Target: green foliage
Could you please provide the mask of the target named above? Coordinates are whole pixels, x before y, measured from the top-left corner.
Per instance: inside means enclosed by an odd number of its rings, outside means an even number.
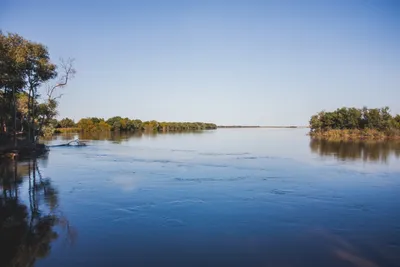
[[[110,131],[108,130],[119,132],[136,132],[140,131],[153,132],[169,132],[190,131],[209,130],[218,128],[215,124],[211,123],[193,122],[159,122],[154,120],[142,122],[141,120],[135,119],[123,118],[119,116],[114,117],[110,118],[106,121],[101,118],[88,118],[82,119],[78,122],[77,126],[84,132],[102,131]]]
[[[41,134],[46,137],[52,136],[55,132],[55,127],[51,124],[47,124],[49,125],[45,125],[42,129],[42,133]]]
[[[396,115],[394,118],[393,124],[394,122],[394,126],[396,129],[400,129],[400,115]]]
[[[377,137],[399,135],[400,127],[400,114],[393,117],[390,113],[389,107],[369,109],[365,107],[361,109],[353,108],[347,108],[343,107],[331,112],[327,112],[323,111],[311,117],[310,122],[311,134],[323,136],[327,135],[334,136],[354,136],[359,135],[367,137],[372,137],[379,138]]]
[[[47,120],[50,115],[55,112],[55,103],[47,103],[46,106],[36,106],[35,102],[38,98],[38,88],[44,83],[57,76],[56,67],[50,60],[47,48],[41,44],[29,41],[16,34],[9,34],[7,35],[2,35],[1,39],[4,43],[5,51],[7,56],[5,69],[6,73],[5,78],[0,83],[6,93],[8,89],[12,89],[12,95],[15,96],[15,93],[26,90],[28,97],[28,113],[26,118],[29,132],[28,133],[29,138],[33,143],[36,139],[36,135],[40,133],[45,119],[45,115]],[[41,114],[42,118],[38,118],[37,112]]]
[[[77,127],[81,129],[81,131],[86,132],[106,131],[110,131],[111,130],[111,126],[110,125],[106,123],[104,119],[96,118],[83,118],[77,123]]]
[[[2,88],[6,91],[11,89],[19,91],[25,86],[26,82],[24,75],[24,69],[27,58],[23,56],[25,55],[28,42],[23,38],[16,34],[9,34],[5,35],[0,30],[0,88]]]
[[[58,128],[71,128],[75,127],[76,124],[75,124],[74,120],[73,120],[69,118],[65,118],[61,120],[58,123]]]
[[[160,131],[166,132],[173,131],[193,131],[208,130],[212,130],[217,128],[216,124],[211,123],[195,122],[161,122],[158,127],[159,132]]]

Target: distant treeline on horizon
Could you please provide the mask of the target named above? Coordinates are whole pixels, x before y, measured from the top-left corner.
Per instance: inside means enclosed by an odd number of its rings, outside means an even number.
[[[216,124],[201,122],[160,122],[153,120],[144,122],[138,119],[123,118],[119,116],[115,116],[106,120],[103,118],[99,118],[93,117],[80,119],[76,124],[74,120],[68,118],[64,118],[59,121],[55,120],[53,124],[57,131],[60,132],[71,130],[72,131],[95,132],[108,131],[145,131],[160,132],[189,131],[212,130],[217,128]]]
[[[218,125],[217,128],[302,128],[305,126],[263,126],[257,125],[253,126],[239,125]]]
[[[302,126],[271,126],[249,125],[217,125],[213,123],[197,122],[160,122],[153,120],[144,122],[138,119],[123,118],[118,116],[105,120],[104,118],[91,117],[80,119],[76,124],[74,120],[68,118],[64,118],[58,121],[54,119],[52,123],[57,132],[80,131],[88,132],[115,131],[156,131],[160,132],[177,131],[211,130],[219,128],[302,128]]]

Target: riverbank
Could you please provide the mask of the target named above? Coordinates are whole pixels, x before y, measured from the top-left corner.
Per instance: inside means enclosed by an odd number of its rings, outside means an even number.
[[[11,142],[7,144],[0,145],[0,159],[13,159],[20,158],[18,159],[26,158],[34,156],[40,156],[48,152],[48,147],[43,144],[34,144],[30,143],[25,140],[19,140],[16,146]]]
[[[400,131],[396,130],[384,132],[373,129],[365,129],[361,130],[357,129],[349,130],[347,129],[339,130],[326,130],[325,131],[315,130],[310,132],[309,135],[314,138],[318,138],[332,140],[400,140]]]

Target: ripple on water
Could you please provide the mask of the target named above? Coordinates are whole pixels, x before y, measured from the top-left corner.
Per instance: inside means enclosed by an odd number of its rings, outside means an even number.
[[[279,179],[284,179],[289,177],[275,176],[266,176],[268,177],[263,177],[262,180],[265,181]]]
[[[182,178],[178,177],[174,179],[177,181],[190,182],[227,182],[244,180],[248,178],[249,177],[242,176],[244,177],[240,177],[222,178]]]
[[[176,152],[180,152],[189,153],[193,153],[197,151],[195,150],[191,150],[177,149],[172,149],[169,151]]]
[[[273,194],[278,195],[284,195],[288,194],[293,193],[293,191],[287,190],[276,189],[272,189],[270,192]]]
[[[163,222],[163,226],[170,227],[177,226],[177,227],[185,225],[184,221],[180,219],[174,218],[164,217],[162,218]]]
[[[116,208],[115,211],[126,213],[130,214],[145,210],[151,209],[151,208],[155,207],[155,204],[146,204],[142,205],[137,205],[132,207]]]
[[[248,155],[251,153],[210,153],[204,152],[206,153],[199,153],[199,155],[210,156],[239,156]]]
[[[248,160],[252,160],[259,159],[259,157],[253,156],[250,156],[246,157],[237,157],[237,159],[243,160],[241,159]]]
[[[180,200],[175,200],[167,202],[167,204],[174,205],[186,204],[199,203],[205,203],[205,201],[201,199],[184,199]]]

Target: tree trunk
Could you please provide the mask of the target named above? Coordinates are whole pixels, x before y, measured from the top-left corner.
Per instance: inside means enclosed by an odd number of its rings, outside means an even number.
[[[35,138],[35,144],[36,144],[39,138],[40,133],[42,129],[45,119],[43,117],[39,125],[38,134]]]
[[[14,132],[13,136],[14,142],[14,150],[17,146],[17,140],[16,135],[17,129],[16,124],[17,110],[16,99],[15,92],[15,88],[13,87],[12,95],[13,95],[14,117],[14,130],[13,128]]]
[[[28,109],[27,116],[28,132],[28,139],[30,142],[31,138],[31,129],[30,125],[31,113],[31,94],[32,90],[30,87],[28,95]]]
[[[30,142],[34,143],[35,141],[35,127],[34,123],[35,113],[35,107],[34,102],[35,98],[35,94],[33,86],[31,85],[29,90],[28,99],[28,138]]]
[[[34,99],[33,97],[32,104],[32,133],[33,131],[32,136],[32,142],[35,143],[36,143],[36,137],[35,122],[35,110]]]

